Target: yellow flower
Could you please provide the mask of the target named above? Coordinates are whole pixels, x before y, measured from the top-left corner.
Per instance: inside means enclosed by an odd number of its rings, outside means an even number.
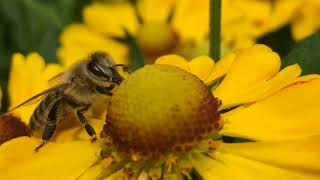
[[[139,0],[136,8],[128,2],[109,3],[95,2],[84,8],[83,13],[84,23],[73,24],[67,27],[63,32],[60,38],[61,46],[57,53],[62,62],[68,66],[84,57],[89,53],[96,50],[101,50],[109,52],[119,63],[130,63],[128,47],[114,38],[125,38],[125,29],[136,38],[145,56],[151,62],[162,55],[174,53],[189,59],[208,53],[209,45],[208,38],[209,0],[198,0],[196,3],[191,0],[171,0],[161,1]],[[257,39],[288,24],[292,25],[292,32],[294,40],[299,40],[317,31],[320,26],[318,15],[320,5],[318,0],[224,0],[222,3],[222,20],[221,24],[222,50],[223,53],[229,49],[242,49],[254,45]],[[167,23],[167,19],[172,16],[171,23]]]
[[[75,179],[83,172],[91,166],[99,157],[100,147],[96,143],[94,144],[89,141],[77,141],[57,143],[50,143],[42,148],[40,153],[35,153],[34,148],[40,144],[42,140],[26,137],[20,137],[7,142],[0,146],[1,157],[0,158],[0,178],[3,179],[65,179]]]
[[[150,65],[138,70],[120,85],[112,97],[103,134],[104,138],[97,143],[79,141],[50,143],[37,153],[32,152],[39,141],[32,138],[17,138],[0,145],[0,179],[35,179],[39,178],[88,179],[118,179],[125,178],[158,179],[162,177],[166,179],[179,179],[200,176],[204,179],[269,179],[273,178],[292,179],[319,179],[320,163],[319,140],[320,136],[318,112],[320,108],[319,101],[320,75],[310,75],[299,77],[301,71],[298,65],[292,65],[280,70],[280,61],[279,56],[264,45],[256,45],[242,51],[228,55],[215,64],[209,57],[201,56],[188,61],[176,55],[170,55],[158,58],[155,65]],[[249,139],[254,142],[234,143],[227,143],[221,140],[218,134]],[[220,85],[213,89],[213,95],[221,100],[221,103],[214,98],[203,82],[210,84],[222,79]],[[177,68],[165,64],[177,66]],[[218,113],[217,108],[221,105]]]
[[[8,90],[10,101],[10,109],[18,105],[27,99],[49,88],[49,84],[48,80],[56,75],[62,71],[62,68],[58,65],[54,64],[50,64],[46,66],[43,58],[36,53],[31,53],[25,57],[21,54],[16,53],[12,57],[11,68],[9,76],[9,81]],[[38,103],[34,103],[27,106],[22,107],[13,112],[20,117],[23,122],[28,123],[32,113]]]
[[[246,48],[254,44],[258,38],[266,34],[277,30],[287,24],[291,24],[293,37],[296,40],[300,40],[320,29],[319,9],[320,5],[319,0],[298,0],[300,1],[289,0],[224,0],[222,6],[222,30],[221,32],[223,41],[228,45],[236,49]]]
[[[84,8],[83,14],[84,24],[73,24],[65,29],[60,38],[61,46],[58,51],[58,55],[62,62],[69,64],[80,59],[93,50],[103,50],[108,52],[120,63],[126,63],[128,58],[128,47],[114,39],[114,37],[121,38],[125,37],[125,29],[135,37],[147,58],[152,62],[158,57],[162,55],[174,52],[190,56],[194,56],[196,52],[208,52],[208,46],[203,43],[208,33],[208,11],[204,10],[208,7],[208,0],[200,0],[195,4],[192,0],[178,1],[171,0],[161,1],[139,0],[136,7],[129,2],[115,3],[111,3],[95,2]],[[187,47],[192,48],[194,53],[187,51],[182,51]],[[142,22],[138,21],[140,16]],[[172,15],[172,19],[168,21]]]
[[[97,32],[90,28],[86,25],[82,24],[73,24],[66,28],[60,37],[61,46],[58,50],[57,54],[59,58],[64,66],[68,67],[80,60],[81,60],[89,54],[95,51],[102,51],[107,52],[113,56],[117,63],[127,63],[128,48],[124,45],[107,37],[103,34]]]

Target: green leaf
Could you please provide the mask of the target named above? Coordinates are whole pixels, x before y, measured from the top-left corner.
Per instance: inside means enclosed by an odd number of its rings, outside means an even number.
[[[291,33],[291,29],[290,25],[287,25],[273,32],[267,34],[261,37],[257,40],[257,43],[262,44],[264,44],[271,48],[271,49],[279,54],[281,58],[285,57],[290,51],[295,43],[295,42],[292,37]]]
[[[282,66],[285,67],[292,64],[298,63],[302,69],[302,74],[310,74],[315,73],[320,74],[320,31],[319,31],[314,34],[308,37],[297,44],[296,44],[286,57],[284,58],[282,62]]]
[[[52,7],[46,6],[34,0],[12,0],[10,1],[0,0],[0,11],[7,29],[7,34],[10,38],[11,43],[12,43],[10,48],[25,54],[32,51],[39,50],[41,55],[42,55],[47,59],[55,60],[55,53],[52,48],[51,51],[42,51],[46,48],[41,48],[41,46],[58,46],[58,39],[59,31],[62,27],[63,24]]]
[[[53,1],[37,0],[0,0],[0,82],[3,92],[3,105],[0,111],[5,112],[8,104],[7,80],[10,67],[9,68],[11,56],[15,52],[19,52],[25,55],[33,51],[38,52],[47,62],[52,63],[57,62],[56,51],[59,43],[59,35],[65,25],[72,22],[81,20],[81,13],[84,5],[88,4],[91,0],[57,0]]]
[[[222,139],[224,143],[244,143],[251,142],[255,142],[254,140],[243,138],[238,137],[226,136],[222,136]]]

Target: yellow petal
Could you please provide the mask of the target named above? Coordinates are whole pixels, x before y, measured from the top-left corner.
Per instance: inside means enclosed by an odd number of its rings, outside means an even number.
[[[320,5],[319,1],[310,0],[308,1],[303,1],[297,9],[297,10],[294,15],[296,15],[292,19],[292,33],[295,40],[300,40],[310,35],[320,29],[320,22],[319,13]]]
[[[21,137],[8,141],[0,146],[0,179],[75,179],[95,162],[99,156],[100,150],[100,145],[97,143],[92,143],[88,141],[76,141],[65,143],[50,143],[40,149],[38,153],[34,152],[35,147],[39,145],[41,141],[37,139],[25,137]]]
[[[213,69],[215,64],[214,63],[214,62],[210,57],[206,56],[200,56],[191,60],[189,63],[190,72],[196,75],[197,76],[206,83],[207,83],[207,77],[209,76]]]
[[[93,166],[86,170],[78,179],[81,180],[95,179],[114,180],[118,180],[126,178],[124,177],[123,168],[125,167],[126,163],[126,162],[113,161],[113,160],[106,159],[102,159]]]
[[[83,14],[85,23],[94,29],[95,31],[103,33],[108,36],[124,36],[124,28],[128,30],[129,32],[133,33],[137,30],[138,22],[135,13],[134,7],[129,3],[101,3],[97,2],[85,7]]]
[[[165,64],[175,66],[185,70],[189,72],[190,72],[189,64],[188,63],[183,57],[176,55],[164,55],[166,56],[159,57],[155,62],[155,64]]]
[[[21,54],[15,53],[17,54],[13,54],[11,62],[10,72],[9,76],[8,89],[8,94],[9,92],[11,106],[14,106],[18,104],[21,99],[21,95],[19,92],[20,88],[16,88],[16,86],[20,84],[14,83],[12,82],[19,82],[20,79],[18,78],[24,78],[24,76],[22,74],[23,72],[21,68],[19,67],[24,67],[25,65],[25,60],[23,55]]]
[[[207,79],[208,82],[212,82],[225,75],[229,70],[236,56],[234,53],[230,53],[217,62],[213,68],[212,72]]]
[[[72,119],[66,118],[66,120],[65,121],[60,123],[59,126],[61,128],[58,128],[53,139],[53,141],[58,142],[70,141],[81,140],[85,140],[89,141],[93,138],[91,137],[90,137],[82,125],[80,124],[78,119]],[[105,123],[105,121],[98,119],[89,119],[89,122],[97,133],[101,132]],[[65,122],[68,121],[70,122]]]
[[[60,37],[60,41],[62,45],[58,50],[57,55],[64,65],[68,67],[76,62],[85,58],[90,54],[95,51],[104,51],[109,53],[114,59],[118,63],[128,64],[128,61],[126,57],[128,52],[128,48],[124,45],[109,38],[106,38],[103,34],[96,32],[84,25],[74,24],[67,27],[64,31]]]
[[[35,95],[48,88],[48,77],[55,75],[53,71],[55,68],[55,71],[58,71],[58,67],[53,68],[53,70],[49,70],[45,67],[45,62],[42,57],[35,53],[31,53],[25,57],[20,54],[14,54],[12,58],[12,64],[10,72],[9,83],[10,108],[13,108],[27,99]],[[22,107],[13,112],[20,117],[25,123],[29,123],[29,119],[33,111],[36,106],[36,102],[34,104],[27,106]]]
[[[214,94],[217,97],[222,100],[223,106],[228,106],[231,100],[236,101],[235,97],[238,97],[238,94],[244,95],[251,87],[263,82],[269,80],[277,74],[280,68],[280,60],[279,56],[266,46],[262,45],[256,45],[250,48],[249,48],[238,54],[231,67],[224,79],[219,86],[215,89]]]
[[[28,54],[26,58],[26,64],[27,68],[30,68],[39,69],[40,71],[44,69],[45,65],[45,62],[43,58],[38,54],[33,52],[33,53]]]
[[[137,6],[139,13],[144,21],[147,22],[165,22],[171,11],[174,5],[175,1],[173,0],[152,0],[154,1],[146,0],[139,0],[137,4]]]
[[[209,28],[208,24],[209,20],[209,0],[197,0],[196,4],[193,0],[184,0],[182,1],[177,1],[175,9],[175,13],[173,19],[172,26],[173,24],[174,29],[176,29],[182,40],[183,41],[192,40],[196,40],[194,41],[199,42],[205,39],[208,33]]]
[[[292,180],[309,179],[319,179],[320,175],[319,172],[320,168],[319,164],[320,160],[320,154],[318,141],[320,136],[309,137],[304,139],[293,140],[289,141],[269,142],[239,143],[229,144],[224,144],[215,152],[211,154],[213,158],[200,154],[195,154],[192,159],[192,164],[204,179],[220,179],[231,180],[235,179],[254,180],[259,179],[263,180],[276,179],[288,179]]]
[[[313,174],[317,174],[318,178],[320,177],[320,142],[320,135],[311,136],[299,139],[283,141],[273,142],[264,142],[242,143],[224,144],[225,151],[229,153],[253,160],[279,167],[292,170],[296,172],[300,172]]]
[[[234,110],[237,112],[229,112],[222,115],[227,122],[222,131],[223,134],[244,137],[259,140],[280,140],[293,139],[318,134],[320,131],[320,120],[318,114],[320,110],[320,94],[318,93],[320,90],[320,76],[316,75],[311,75],[299,78],[293,83],[262,100],[250,105],[241,107],[241,110]]]
[[[287,67],[281,71],[274,77],[267,81],[263,81],[253,86],[248,88],[243,94],[239,93],[235,93],[235,96],[231,97],[227,100],[224,100],[228,102],[227,105],[223,105],[219,108],[223,109],[229,106],[235,106],[241,104],[252,102],[262,99],[270,95],[278,90],[295,81],[296,78],[300,75],[301,71],[300,67],[296,64]]]
[[[96,177],[100,177],[99,176],[107,167],[102,164],[97,164],[92,167],[88,168],[79,178],[79,180],[83,180],[96,179]]]
[[[47,78],[48,80],[52,78],[57,75],[63,71],[61,66],[60,66],[56,64],[48,64],[43,73],[46,80]]]

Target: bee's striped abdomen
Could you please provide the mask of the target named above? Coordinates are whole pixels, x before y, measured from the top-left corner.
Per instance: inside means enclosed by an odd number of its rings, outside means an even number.
[[[47,123],[48,116],[50,112],[56,101],[60,100],[59,99],[58,93],[50,93],[52,94],[48,94],[39,104],[34,111],[30,119],[29,126],[32,130],[36,130],[43,129]]]

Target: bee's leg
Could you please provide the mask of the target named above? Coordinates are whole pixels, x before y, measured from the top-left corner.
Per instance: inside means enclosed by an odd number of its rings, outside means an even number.
[[[111,87],[105,87],[97,86],[96,89],[100,94],[109,95],[107,96],[112,96],[112,92],[111,92],[114,87],[114,85],[109,86]]]
[[[93,127],[88,123],[87,119],[84,115],[83,113],[87,111],[89,109],[90,105],[89,105],[85,107],[80,109],[77,111],[77,115],[80,121],[84,126],[88,134],[92,137],[93,137],[92,141],[95,141],[96,139],[96,133]]]
[[[44,129],[42,136],[42,142],[39,146],[35,148],[35,151],[39,151],[39,149],[49,142],[49,141],[54,134],[54,133],[56,129],[57,115],[57,111],[60,104],[60,100],[57,100],[54,104],[50,111],[47,119],[47,123]]]

